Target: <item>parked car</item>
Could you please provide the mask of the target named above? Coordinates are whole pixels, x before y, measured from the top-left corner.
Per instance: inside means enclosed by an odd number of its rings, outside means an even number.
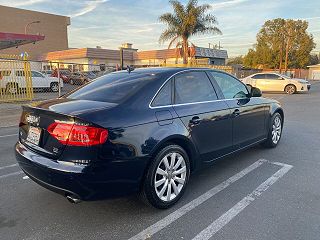
[[[0,70],[0,88],[5,90],[5,92],[12,94],[16,94],[19,90],[24,89],[27,87],[26,81],[25,74],[24,70],[14,69],[10,70]],[[57,78],[53,77],[49,77],[42,73],[38,71],[31,71],[32,87],[34,89],[49,89],[54,92],[60,91],[59,90],[59,82]],[[63,81],[60,81],[60,86],[63,87]]]
[[[53,71],[51,70],[44,70],[40,72],[42,73],[49,77],[51,76]]]
[[[97,78],[96,73],[95,75],[92,71],[88,71],[86,72],[82,72],[83,75],[89,79],[87,80],[92,80],[96,78]]]
[[[202,167],[207,166],[215,160],[257,144],[272,148],[277,146],[281,138],[284,114],[280,104],[274,100],[262,98],[259,89],[247,86],[231,75],[210,69],[154,68],[137,69],[132,72],[122,71],[108,74],[60,98],[46,101],[33,106],[24,106],[19,131],[19,140],[15,147],[17,161],[26,175],[39,184],[66,197],[71,202],[76,203],[82,200],[90,200],[138,192],[153,206],[159,208],[168,208],[175,204],[182,196],[187,186],[190,173]]]
[[[78,72],[74,72],[74,74],[73,72],[69,78],[69,83],[72,85],[82,85],[88,82],[89,82],[89,81],[88,77],[83,74],[84,73]]]
[[[71,74],[72,73],[68,70],[60,70],[59,72],[60,78],[64,81],[62,82],[67,83],[69,82],[69,78]],[[58,75],[58,74],[56,70],[45,70],[40,72],[42,73],[49,77],[56,77],[57,79]]]
[[[284,92],[288,94],[293,94],[297,92],[306,92],[310,90],[311,84],[307,81],[302,79],[292,78],[288,77],[288,76],[277,73],[256,73],[245,78],[241,81],[248,85],[259,88],[262,92]]]

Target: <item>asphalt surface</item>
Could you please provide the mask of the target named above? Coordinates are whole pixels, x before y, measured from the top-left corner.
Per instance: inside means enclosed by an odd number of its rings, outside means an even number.
[[[176,206],[167,210],[158,210],[145,205],[135,195],[124,198],[92,202],[85,202],[75,205],[69,203],[66,199],[39,186],[29,179],[25,179],[15,161],[13,147],[17,139],[17,127],[0,128],[0,239],[140,239],[235,239],[239,240],[256,239],[276,240],[299,239],[320,239],[320,147],[320,83],[313,85],[309,93],[290,96],[282,94],[269,94],[264,96],[277,99],[282,103],[285,111],[285,126],[281,141],[276,149],[267,149],[257,146],[239,154],[217,161],[209,168],[192,175],[184,196]]]

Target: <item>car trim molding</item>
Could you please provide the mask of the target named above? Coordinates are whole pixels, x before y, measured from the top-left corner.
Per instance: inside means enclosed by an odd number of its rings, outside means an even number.
[[[216,71],[213,69],[206,69],[208,68],[200,69],[196,69],[190,68],[192,69],[186,69],[175,73],[166,79],[166,80],[159,88],[151,100],[149,104],[149,108],[152,109],[164,108],[168,107],[181,106],[197,104],[215,102],[223,101],[238,100],[245,99],[247,98],[242,98],[224,99],[217,99],[208,101],[194,102],[190,103],[174,104],[158,106],[151,106],[152,103],[160,91],[166,83],[170,80],[176,75],[180,73],[191,71],[204,71],[211,70]],[[217,72],[219,72],[218,70]]]

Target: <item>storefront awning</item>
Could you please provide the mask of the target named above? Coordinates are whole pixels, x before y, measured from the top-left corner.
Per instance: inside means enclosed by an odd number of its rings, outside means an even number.
[[[37,35],[24,34],[10,33],[0,32],[0,50],[3,49],[14,47],[30,43],[34,43],[39,41],[44,40],[45,36]]]

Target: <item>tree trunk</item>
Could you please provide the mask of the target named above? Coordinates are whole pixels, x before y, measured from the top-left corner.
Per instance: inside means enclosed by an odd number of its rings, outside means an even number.
[[[287,40],[286,46],[286,50],[285,63],[285,74],[287,72],[288,64],[288,57],[290,46],[290,35]]]
[[[188,62],[188,42],[187,38],[183,38],[183,47],[182,45],[183,49],[183,64],[187,64]]]

